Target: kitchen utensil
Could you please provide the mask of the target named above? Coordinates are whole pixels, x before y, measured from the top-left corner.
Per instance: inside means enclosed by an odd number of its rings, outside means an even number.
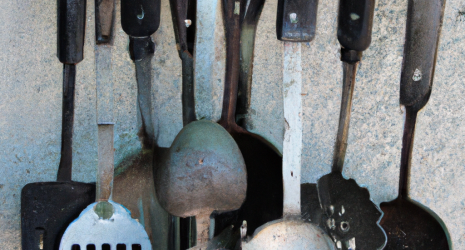
[[[90,204],[95,198],[95,185],[72,181],[72,152],[74,113],[75,84],[76,66],[83,58],[86,3],[84,0],[59,0],[58,5],[57,21],[58,25],[58,44],[57,57],[63,64],[63,95],[62,112],[61,157],[57,177],[57,182],[49,182],[29,183],[21,191],[21,221],[22,249],[34,249],[57,250],[62,235],[68,224],[72,222],[86,206]]]
[[[63,235],[60,245],[60,250],[83,249],[114,249],[118,247],[147,250],[152,250],[149,238],[142,225],[137,221],[131,218],[130,212],[121,205],[115,202],[111,201],[111,196],[114,171],[113,125],[109,125],[99,124],[98,135],[98,155],[99,153],[96,203],[91,204],[81,213],[77,219],[70,224]]]
[[[197,1],[181,0],[171,0],[170,3],[178,52],[181,59],[182,65],[182,109],[183,125],[185,126],[191,122],[196,120],[194,88],[194,57],[193,59],[196,24],[196,9]],[[179,224],[180,244],[181,249],[188,249],[196,245],[195,228],[195,221],[194,217],[180,218],[178,217],[173,219]]]
[[[144,227],[151,241],[153,249],[179,249],[178,231],[178,224],[160,205],[156,197],[153,179],[154,168],[158,165],[160,152],[166,149],[156,146],[156,126],[153,117],[153,107],[156,103],[152,100],[153,70],[151,65],[154,53],[154,44],[150,37],[158,29],[161,11],[160,1],[123,1],[124,9],[121,10],[122,22],[125,31],[129,36],[129,46],[130,58],[134,61],[137,84],[137,101],[136,105],[138,116],[141,122],[138,134],[142,149],[135,154],[127,157],[118,165],[117,174],[114,181],[116,186],[113,190],[113,199],[127,208],[131,211],[132,218],[137,219]]]
[[[352,179],[347,180],[343,177],[342,173],[346,150],[349,130],[351,107],[357,67],[363,52],[370,44],[375,1],[371,0],[356,1],[352,0],[340,0],[339,4],[338,25],[338,39],[341,45],[341,61],[343,61],[343,89],[338,132],[334,151],[332,171],[318,180],[317,185],[321,205],[325,213],[323,217],[327,231],[340,249],[355,249],[354,245],[359,249],[382,249],[386,243],[386,235],[378,223],[382,216],[380,209],[372,202],[367,188],[361,187]]]
[[[385,212],[380,224],[387,233],[388,241],[385,249],[452,249],[449,232],[440,217],[427,207],[409,198],[409,181],[415,126],[417,114],[427,103],[431,94],[437,52],[445,4],[445,0],[431,1],[417,1],[409,0],[408,5],[406,35],[400,85],[400,103],[404,109],[405,119],[402,146],[398,197],[393,201],[381,203],[381,209]]]
[[[279,2],[278,8],[277,29],[278,39],[284,40],[283,83],[283,91],[285,126],[285,131],[283,145],[283,168],[284,198],[283,219],[276,220],[268,223],[256,230],[252,239],[248,242],[242,242],[242,249],[334,249],[334,244],[322,229],[301,219],[300,188],[301,157],[302,149],[302,99],[301,92],[302,84],[301,51],[300,42],[309,42],[314,38],[318,1],[286,1]]]
[[[240,209],[237,211],[221,214],[215,217],[215,231],[220,232],[230,225],[234,225],[235,230],[239,230],[243,221],[247,220],[248,234],[252,234],[255,229],[268,222],[282,217],[283,192],[282,179],[282,159],[278,150],[262,137],[259,135],[251,133],[236,124],[236,108],[238,92],[238,83],[240,76],[240,40],[242,23],[246,9],[250,11],[260,9],[256,6],[259,4],[256,0],[251,0],[247,5],[247,1],[235,1],[229,0],[223,2],[225,31],[226,39],[226,71],[222,115],[219,123],[226,128],[236,142],[240,149],[247,167],[247,192],[246,199]]]
[[[123,29],[129,36],[130,41],[129,48],[131,59],[135,62],[138,93],[138,101],[144,130],[142,133],[145,135],[144,142],[147,148],[153,147],[155,138],[152,118],[151,85],[151,60],[155,50],[155,46],[150,36],[156,32],[159,27],[160,21],[160,0],[153,1],[145,0],[121,0],[121,24]]]
[[[231,136],[219,125],[211,121],[201,120],[189,124],[182,129],[173,142],[156,174],[155,186],[160,203],[170,214],[180,217],[196,216],[197,238],[197,245],[207,242],[209,238],[210,215],[214,210],[221,211],[238,209],[244,200],[247,187],[245,165],[239,149]]]
[[[254,55],[255,39],[257,26],[265,1],[266,0],[250,0],[247,5],[242,23],[241,32],[240,53],[241,57],[239,81],[238,86],[238,93],[236,111],[236,121],[238,125],[244,128],[248,117],[248,113],[250,109],[251,99],[252,77]]]
[[[113,106],[113,87],[110,77],[110,61],[111,55],[107,50],[104,54],[105,61],[97,61],[97,66],[105,66],[103,72],[99,72],[97,78],[97,113],[98,135],[98,162],[96,202],[88,206],[79,216],[76,220],[69,225],[64,234],[60,244],[60,250],[69,250],[78,247],[81,249],[98,248],[106,249],[127,248],[152,249],[151,243],[147,234],[142,225],[137,221],[131,218],[130,212],[123,206],[111,200],[114,172],[114,129]],[[96,59],[101,59],[99,54]]]
[[[177,45],[178,52],[182,62],[182,97],[183,119],[183,124],[184,126],[191,122],[196,120],[194,90],[194,62],[193,58],[195,33],[196,25],[195,21],[196,5],[196,1],[188,0],[170,0],[171,8],[173,16],[173,23]]]
[[[213,211],[231,211],[239,208],[245,199],[247,187],[245,165],[240,150],[233,139],[224,128],[213,122],[200,120],[191,123],[183,128],[174,141],[166,158],[164,167],[160,167],[156,179],[156,186],[158,198],[167,211],[179,217],[196,216],[197,240],[197,248],[209,240],[209,232],[210,216]],[[231,109],[226,104],[223,108],[223,114]],[[228,6],[232,17],[235,6]],[[241,10],[237,9],[239,16]],[[203,10],[198,9],[201,13]]]

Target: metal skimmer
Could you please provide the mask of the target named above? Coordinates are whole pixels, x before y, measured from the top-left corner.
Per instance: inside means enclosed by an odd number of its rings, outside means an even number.
[[[105,72],[100,72],[108,77],[100,77],[97,83],[97,99],[98,149],[97,197],[96,202],[88,206],[80,215],[76,220],[69,225],[64,234],[60,244],[60,250],[93,249],[117,249],[152,250],[151,242],[143,226],[136,220],[132,219],[129,210],[123,206],[111,200],[114,172],[114,131],[112,82],[108,80],[111,69],[110,57],[103,61]],[[99,54],[101,56],[110,55],[109,51]],[[141,8],[148,10],[150,6],[141,6]]]

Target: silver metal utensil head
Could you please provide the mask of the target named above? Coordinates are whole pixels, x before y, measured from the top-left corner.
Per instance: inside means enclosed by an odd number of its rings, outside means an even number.
[[[100,250],[103,245],[108,244],[113,249],[117,249],[117,245],[125,245],[127,249],[131,249],[152,250],[149,238],[143,226],[137,221],[131,218],[130,212],[126,208],[119,204],[112,201],[107,201],[113,206],[113,214],[107,219],[100,217],[95,210],[98,202],[93,203],[83,210],[79,217],[69,225],[64,234],[60,244],[60,250],[70,250],[77,245],[82,249],[87,249],[87,245],[93,245]]]

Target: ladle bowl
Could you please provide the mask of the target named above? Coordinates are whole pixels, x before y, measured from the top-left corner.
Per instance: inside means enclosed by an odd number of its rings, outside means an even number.
[[[245,199],[247,187],[247,174],[244,160],[237,144],[228,132],[221,126],[214,122],[202,120],[190,123],[182,129],[175,139],[158,169],[155,180],[157,196],[163,208],[173,215],[181,217],[195,216],[201,213],[217,211],[230,211],[239,208]]]

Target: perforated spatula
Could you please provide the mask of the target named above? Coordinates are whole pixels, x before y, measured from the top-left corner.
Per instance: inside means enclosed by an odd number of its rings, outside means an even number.
[[[142,225],[137,221],[131,218],[130,212],[123,206],[115,202],[111,201],[111,196],[114,172],[114,159],[112,109],[110,104],[106,110],[101,106],[106,102],[98,102],[97,109],[99,112],[98,117],[98,149],[97,200],[82,211],[78,218],[69,225],[64,234],[60,244],[60,250],[89,249],[133,249],[152,250],[151,244],[148,236]],[[100,117],[107,117],[106,121],[101,121]],[[96,96],[102,96],[99,92]]]
[[[58,250],[60,239],[68,224],[76,218],[83,209],[95,200],[95,185],[91,184],[72,181],[72,165],[74,109],[76,65],[83,60],[86,0],[58,0],[57,17],[58,29],[57,36],[57,57],[63,64],[63,93],[62,110],[61,157],[56,182],[47,182],[29,183],[21,191],[21,221],[22,249],[27,250],[41,249],[46,250]]]
[[[358,249],[382,249],[386,242],[386,236],[379,224],[382,214],[381,210],[371,201],[368,189],[360,186],[352,179],[345,179],[342,174],[343,167],[347,145],[352,101],[357,67],[363,51],[369,47],[371,39],[372,24],[375,0],[340,0],[339,5],[337,37],[341,46],[341,61],[343,61],[343,86],[339,124],[334,152],[333,163],[331,173],[320,178],[317,184],[318,192],[321,206],[325,213],[323,217],[325,227],[340,249],[354,249],[356,245]]]
[[[98,99],[97,106],[98,142],[98,160],[97,189],[96,202],[91,204],[84,210],[76,220],[69,225],[64,234],[60,244],[60,250],[91,249],[139,249],[147,250],[152,249],[150,240],[143,226],[137,221],[131,218],[130,212],[123,206],[111,200],[114,172],[114,138],[113,134],[114,130],[113,108],[112,87],[111,81],[98,81],[97,94]]]

